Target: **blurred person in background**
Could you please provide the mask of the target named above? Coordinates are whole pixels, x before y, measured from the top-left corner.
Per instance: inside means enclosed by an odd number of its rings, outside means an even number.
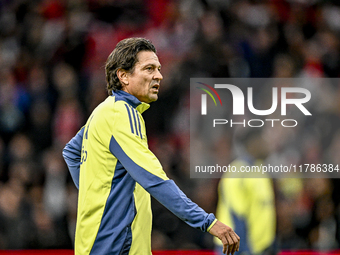
[[[157,100],[161,81],[163,77],[160,71],[161,65],[158,59],[154,45],[149,41],[143,38],[128,38],[119,42],[108,58],[105,66],[107,86],[109,97],[93,111],[86,124],[64,148],[63,155],[79,193],[77,222],[75,244],[75,254],[151,254],[151,228],[152,220],[150,194],[157,200],[189,225],[204,232],[208,232],[217,237],[222,241],[224,253],[233,254],[238,250],[240,239],[231,228],[218,221],[213,214],[209,214],[185,196],[173,181],[168,178],[157,158],[148,148],[144,121],[141,114],[151,106],[148,104]]]
[[[277,254],[274,246],[276,234],[276,220],[274,190],[272,179],[268,178],[263,178],[249,177],[249,173],[242,174],[225,172],[221,178],[218,189],[219,195],[216,213],[217,217],[224,223],[233,227],[237,232],[243,242],[241,242],[239,254],[246,255],[262,255]],[[230,163],[231,166],[236,166],[237,170],[242,166],[260,166],[268,154],[265,140],[263,139],[261,130],[249,128],[245,133],[239,135],[238,140],[240,144],[240,156]],[[218,242],[215,242],[216,246],[216,254],[222,254],[222,248]]]

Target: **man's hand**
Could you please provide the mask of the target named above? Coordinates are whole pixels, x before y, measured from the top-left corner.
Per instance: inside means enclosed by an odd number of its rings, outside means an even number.
[[[209,231],[209,233],[217,237],[222,241],[223,245],[223,253],[229,254],[233,254],[237,251],[239,251],[239,246],[240,238],[233,230],[233,229],[228,226],[217,220],[215,224],[213,225]]]

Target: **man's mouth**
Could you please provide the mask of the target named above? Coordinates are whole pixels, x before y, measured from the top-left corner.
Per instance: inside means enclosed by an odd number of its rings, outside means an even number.
[[[153,85],[151,88],[157,90],[158,92],[160,85],[158,84]]]

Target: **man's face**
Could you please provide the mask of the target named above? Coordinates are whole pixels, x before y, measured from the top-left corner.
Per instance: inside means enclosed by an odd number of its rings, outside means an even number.
[[[127,84],[123,85],[123,90],[133,95],[137,98],[142,102],[149,103],[157,100],[160,85],[160,81],[164,78],[163,77],[160,72],[161,65],[156,54],[151,51],[142,51],[137,54],[138,60],[135,65],[133,73],[128,73],[126,78]]]

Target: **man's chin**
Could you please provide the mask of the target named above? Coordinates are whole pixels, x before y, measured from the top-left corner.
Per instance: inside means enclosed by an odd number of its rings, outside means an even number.
[[[152,95],[154,96],[150,97],[150,102],[148,103],[150,103],[154,102],[158,100],[158,95]]]

